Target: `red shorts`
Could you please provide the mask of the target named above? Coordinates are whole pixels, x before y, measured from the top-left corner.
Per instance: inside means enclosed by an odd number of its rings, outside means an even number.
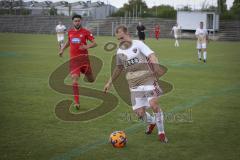
[[[86,75],[92,74],[92,71],[88,55],[79,55],[81,56],[73,57],[70,59],[70,74],[72,75],[76,75],[80,76],[80,73],[82,73]]]

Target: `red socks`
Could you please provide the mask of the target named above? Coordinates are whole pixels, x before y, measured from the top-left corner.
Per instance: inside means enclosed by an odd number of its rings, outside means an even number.
[[[75,104],[79,104],[79,92],[78,83],[76,82],[72,84],[73,90],[74,100]]]

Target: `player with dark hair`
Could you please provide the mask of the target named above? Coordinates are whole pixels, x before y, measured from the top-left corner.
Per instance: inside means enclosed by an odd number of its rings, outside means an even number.
[[[92,72],[88,55],[88,49],[91,48],[95,47],[97,45],[91,32],[86,29],[82,27],[81,22],[82,19],[81,15],[75,15],[72,17],[73,27],[74,28],[69,29],[68,32],[68,40],[62,48],[60,49],[59,56],[62,57],[64,50],[70,46],[70,72],[72,79],[72,83],[74,98],[74,102],[75,102],[74,106],[78,109],[80,108],[79,99],[79,95],[78,80],[80,76],[81,73],[86,75],[85,76],[89,82],[94,82],[94,78]],[[88,44],[87,41],[88,41],[92,42]]]
[[[143,41],[144,43],[145,39],[145,31],[146,29],[144,25],[140,22],[139,23],[136,28],[137,30],[137,34],[139,38],[139,40]]]

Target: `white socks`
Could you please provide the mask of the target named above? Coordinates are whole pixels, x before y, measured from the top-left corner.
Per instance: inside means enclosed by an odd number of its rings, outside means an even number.
[[[201,59],[201,51],[198,50],[198,59]]]
[[[145,112],[145,114],[144,121],[149,124],[155,124],[155,118],[152,116],[147,112]]]
[[[208,59],[207,58],[207,52],[205,50],[203,53],[204,60]]]
[[[205,50],[203,53],[203,59],[206,60],[207,58],[207,52]],[[201,51],[198,50],[198,59],[201,59],[202,55],[201,57]]]
[[[179,47],[179,43],[178,40],[175,40],[175,47]]]
[[[163,120],[164,122],[163,112],[157,112],[159,113],[154,113],[155,117],[156,124],[158,129],[158,134],[164,133],[164,127]]]

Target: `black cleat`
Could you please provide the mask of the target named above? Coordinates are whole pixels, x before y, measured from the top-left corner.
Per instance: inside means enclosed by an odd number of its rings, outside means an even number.
[[[80,108],[80,104],[74,104],[74,106],[78,111]]]

